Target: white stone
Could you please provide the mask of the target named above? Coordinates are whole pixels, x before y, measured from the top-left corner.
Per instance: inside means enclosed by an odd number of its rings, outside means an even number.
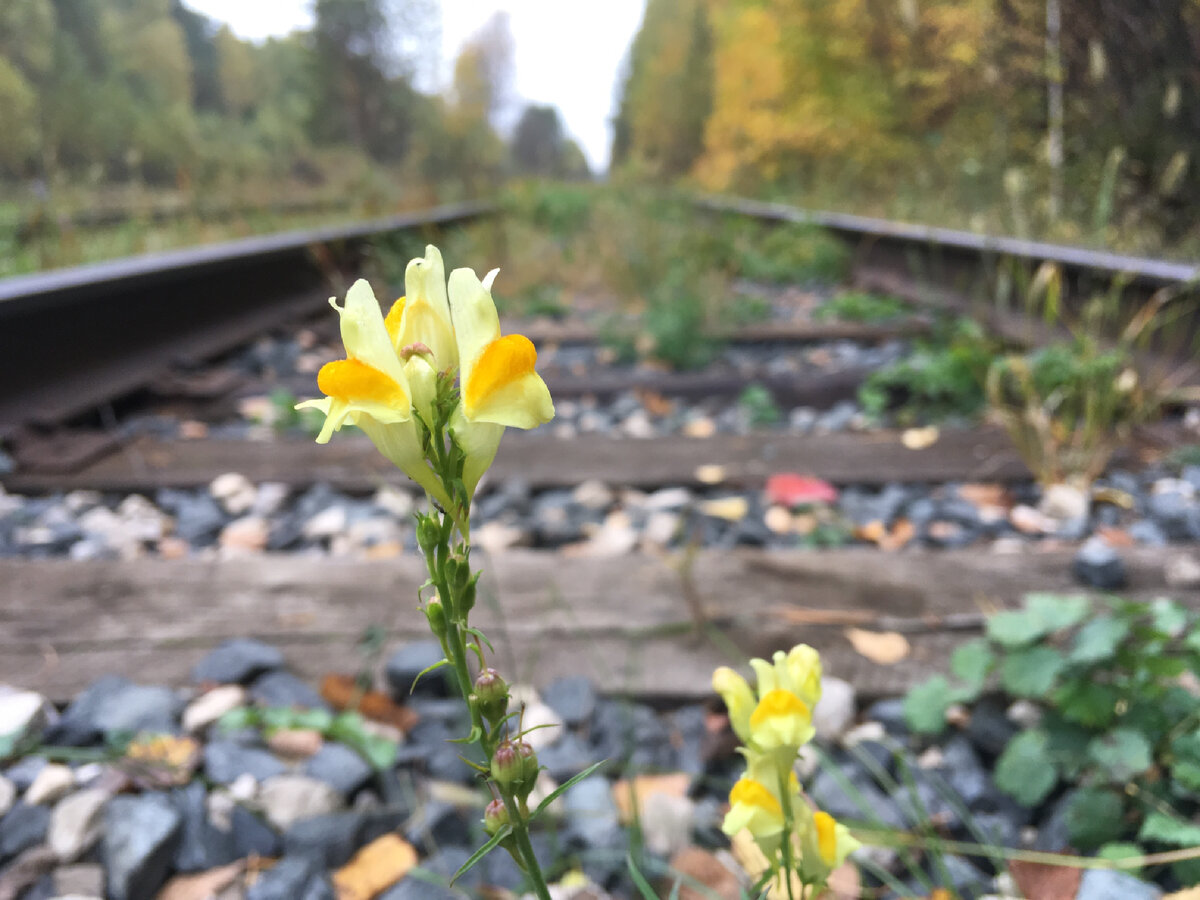
[[[521,711],[520,720],[522,730],[529,732],[522,738],[533,747],[535,751],[539,751],[558,740],[562,736],[564,724],[562,719],[553,709],[543,702],[533,687],[526,685],[514,685],[509,688],[510,697],[509,712]]]
[[[479,547],[487,554],[498,554],[523,542],[526,537],[525,531],[519,527],[496,521],[489,521],[472,530],[473,544]]]
[[[673,541],[679,529],[681,517],[676,513],[664,510],[660,510],[651,513],[648,517],[643,528],[642,535],[643,540],[649,543],[665,547]]]
[[[875,721],[867,721],[846,731],[842,736],[843,746],[850,748],[864,742],[874,742],[881,743],[885,741],[887,736],[886,731],[882,723]]]
[[[384,485],[377,490],[372,500],[373,505],[385,511],[397,519],[407,520],[413,513],[416,504],[411,493],[392,485]]]
[[[259,788],[257,780],[250,773],[242,773],[231,783],[226,788],[235,801],[247,803],[255,799]]]
[[[621,422],[620,429],[627,437],[642,440],[655,437],[656,432],[654,426],[648,414],[643,410],[636,410]]]
[[[940,747],[935,746],[931,746],[918,757],[916,762],[919,768],[927,770],[940,768],[945,764],[944,755]]]
[[[837,740],[850,726],[855,719],[856,693],[854,687],[844,680],[833,677],[824,677],[822,681],[822,694],[813,712],[813,723],[818,737],[828,741]]]
[[[17,735],[16,739],[18,743],[34,735],[39,736],[56,715],[53,708],[46,699],[36,692],[21,690],[7,686],[0,686],[0,736]]]
[[[691,844],[690,835],[696,802],[686,796],[677,796],[661,792],[650,793],[643,799],[639,813],[642,833],[646,849],[667,859]]]
[[[1069,521],[1084,518],[1089,514],[1090,499],[1086,491],[1074,486],[1065,484],[1054,484],[1046,487],[1038,506],[1040,512],[1056,521]]]
[[[18,793],[16,787],[12,781],[4,776],[0,775],[0,818],[4,815],[11,809],[15,802]]]
[[[76,490],[68,493],[64,498],[64,505],[71,513],[78,514],[99,505],[104,501],[100,492],[92,490]]]
[[[256,503],[258,493],[255,487],[243,474],[231,472],[217,476],[210,484],[209,493],[228,514],[235,516],[240,516],[250,511]]]
[[[607,516],[602,526],[585,540],[564,548],[564,555],[594,558],[607,558],[625,555],[635,548],[639,540],[639,535],[625,512],[617,510]]]
[[[1166,562],[1164,572],[1167,585],[1174,588],[1191,589],[1200,587],[1200,561],[1195,556],[1188,554],[1181,554],[1170,557]]]
[[[290,489],[286,484],[279,482],[264,482],[257,487],[255,502],[249,512],[259,516],[270,517],[280,513],[290,494]]]
[[[68,766],[50,762],[40,770],[26,791],[22,799],[27,805],[46,805],[53,804],[70,792],[76,785],[74,773]]]
[[[131,538],[145,542],[157,541],[167,533],[170,518],[146,498],[137,494],[132,494],[125,497],[118,506],[116,511]]]
[[[341,796],[333,787],[322,781],[302,775],[279,775],[266,779],[259,790],[259,798],[268,821],[280,831],[285,831],[298,821],[337,811],[342,805]]]
[[[662,510],[675,510],[686,506],[692,502],[692,494],[687,488],[679,487],[665,488],[653,492],[646,497],[643,506],[647,511]]]
[[[81,788],[85,788],[89,786],[108,772],[109,768],[105,764],[98,762],[93,762],[80,765],[73,772],[76,785]]]
[[[816,774],[822,762],[821,755],[814,744],[809,743],[801,746],[798,751],[793,767],[800,782],[806,782]]]
[[[57,900],[101,900],[106,894],[106,883],[105,870],[100,863],[78,863],[56,868],[54,872],[55,887],[58,892]]]
[[[210,792],[206,798],[206,808],[209,820],[220,831],[228,832],[232,830],[232,817],[235,809],[239,804],[227,789],[220,788]]]
[[[1017,700],[1007,708],[1006,715],[1011,721],[1025,729],[1034,729],[1042,722],[1042,711],[1040,707],[1028,700]]]
[[[191,733],[200,732],[217,721],[228,712],[246,703],[247,695],[246,690],[239,685],[231,684],[217,687],[199,696],[186,707],[182,716],[182,724],[185,730]]]
[[[84,854],[95,844],[101,833],[103,824],[103,809],[111,795],[108,791],[98,788],[88,788],[70,795],[60,801],[52,811],[47,837],[48,844],[62,862],[72,862]]]
[[[218,540],[223,557],[234,557],[242,555],[251,555],[261,553],[266,547],[270,532],[270,523],[263,517],[250,515],[234,520],[222,528]]]
[[[575,502],[590,509],[599,510],[607,509],[613,502],[614,498],[613,492],[606,484],[596,479],[588,479],[576,486],[572,493],[572,497]]]
[[[335,504],[317,513],[306,522],[303,527],[304,536],[311,539],[328,538],[341,533],[347,528],[347,510],[341,504]]]

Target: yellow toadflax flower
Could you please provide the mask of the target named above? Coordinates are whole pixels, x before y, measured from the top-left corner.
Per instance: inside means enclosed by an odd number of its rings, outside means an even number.
[[[848,829],[823,810],[812,811],[803,803],[797,810],[797,825],[799,873],[805,882],[824,883],[832,872],[844,863],[849,854],[862,845],[851,836]]]
[[[789,653],[775,652],[772,663],[762,659],[752,659],[750,663],[757,675],[757,685],[753,690],[743,677],[727,667],[718,668],[713,674],[713,687],[726,703],[733,729],[749,751],[756,754],[777,751],[786,758],[794,755],[800,746],[813,738],[812,711],[820,697],[821,664],[817,651],[806,645],[796,645]]]
[[[467,455],[463,478],[468,500],[495,455],[504,427],[533,428],[552,419],[554,411],[549,391],[534,369],[537,354],[531,342],[522,335],[501,336],[498,317],[490,291],[495,269],[481,282],[469,268],[452,271],[447,288],[442,258],[436,247],[427,246],[425,258],[412,260],[405,271],[406,295],[395,302],[385,318],[367,281],[355,281],[342,308],[330,301],[341,317],[341,332],[348,358],[324,365],[318,375],[318,386],[327,397],[299,404],[324,411],[327,419],[316,441],[324,443],[346,423],[360,426],[380,451],[448,509],[451,505],[441,482],[426,462],[414,413],[430,423],[439,374],[458,372],[461,400],[451,419],[451,430]]]
[[[767,855],[772,855],[780,846],[785,825],[784,802],[779,790],[780,778],[779,767],[772,761],[762,756],[752,756],[749,760],[747,770],[730,791],[730,809],[723,822],[722,831],[731,836],[743,830],[748,831]],[[794,773],[789,770],[789,784],[798,796],[799,786]]]

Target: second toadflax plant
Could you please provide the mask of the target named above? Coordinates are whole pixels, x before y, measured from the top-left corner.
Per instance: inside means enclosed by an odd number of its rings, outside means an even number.
[[[406,269],[406,292],[385,315],[366,281],[356,281],[338,311],[347,357],[321,367],[317,385],[325,396],[300,405],[320,410],[326,417],[317,441],[323,443],[347,423],[361,428],[383,454],[423,488],[433,509],[417,518],[417,538],[427,563],[429,579],[418,596],[422,609],[445,654],[438,666],[451,665],[470,712],[472,727],[462,742],[478,744],[486,762],[475,766],[496,797],[485,813],[484,826],[491,838],[460,870],[460,875],[496,845],[505,847],[525,872],[539,899],[551,897],[529,841],[529,825],[551,800],[597,768],[593,766],[557,789],[532,812],[526,803],[539,773],[538,759],[509,710],[508,684],[487,662],[488,640],[469,623],[479,573],[471,571],[469,510],[478,482],[493,460],[505,427],[532,428],[549,421],[555,413],[547,386],[535,370],[536,350],[527,337],[502,334],[490,290],[496,270],[480,280],[471,269],[457,269],[446,279],[440,252],[430,245],[423,259],[413,259]]]
[[[755,658],[749,661],[757,676],[754,688],[734,670],[722,666],[713,673],[713,686],[726,703],[732,728],[740,740],[748,768],[732,789],[723,829],[731,838],[747,831],[765,858],[766,868],[762,886],[768,887],[769,897],[795,899],[815,896],[831,874],[859,844],[844,827],[825,812],[812,808],[801,791],[794,769],[799,749],[815,735],[811,714],[821,695],[821,664],[818,652],[808,645],[796,645],[787,654],[779,650],[770,661]]]

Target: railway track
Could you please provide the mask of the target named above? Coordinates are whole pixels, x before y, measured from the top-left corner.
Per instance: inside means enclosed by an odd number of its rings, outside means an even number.
[[[349,227],[296,233],[0,282],[0,438],[8,438],[16,468],[0,479],[7,492],[52,498],[76,491],[74,502],[104,508],[91,492],[188,500],[229,472],[299,493],[318,483],[358,496],[404,482],[364,441],[345,436],[324,448],[299,434],[267,441],[64,428],[71,419],[153,383],[167,398],[164,415],[204,416],[272,386],[228,369],[228,351],[280,327],[307,329],[317,346],[333,337],[331,317],[322,315],[330,278],[350,278],[365,240],[386,231],[433,228],[489,214],[491,206],[471,204]],[[1028,555],[1038,562],[1016,568],[989,548],[907,554],[880,568],[878,551],[860,548],[845,556],[703,550],[697,574],[680,574],[680,543],[638,540],[624,548],[627,567],[573,539],[520,551],[511,566],[500,555],[494,590],[536,620],[567,592],[570,615],[586,617],[615,592],[629,601],[581,628],[579,640],[604,649],[604,657],[658,659],[641,674],[592,672],[603,686],[642,693],[681,693],[718,660],[687,612],[697,585],[713,622],[756,652],[801,634],[825,641],[834,667],[877,693],[921,679],[978,626],[979,604],[1005,606],[1029,588],[1068,588],[1070,551],[1054,534]],[[113,666],[153,666],[168,678],[232,629],[313,649],[314,671],[350,653],[357,635],[314,612],[332,595],[352,605],[356,622],[388,619],[367,585],[383,577],[402,595],[414,576],[401,533],[388,538],[396,547],[354,576],[361,562],[322,560],[294,570],[288,556],[97,559],[78,566],[56,560],[0,560],[0,595],[17,645],[0,680],[36,670],[41,687],[58,697]],[[594,433],[572,426],[571,436],[508,434],[489,483],[524,482],[536,508],[585,481],[632,493],[589,521],[591,531],[640,512],[635,494],[687,489],[692,507],[754,497],[774,472],[804,472],[876,499],[900,483],[983,482],[1026,503],[1028,473],[1000,432],[986,429],[944,430],[932,444],[914,444],[900,431],[829,430],[626,434]],[[852,397],[871,367],[827,362],[840,346],[887,348],[929,331],[932,312],[881,325],[814,321],[775,322],[723,334],[750,362],[696,373],[671,373],[641,366],[600,371],[564,363],[545,376],[556,399],[579,406],[594,402],[679,409],[716,397],[732,404],[750,382],[765,387],[781,404],[826,412]],[[1025,267],[1054,260],[1079,288],[1123,274],[1142,293],[1197,280],[1200,269],[1181,265],[709,198],[700,203],[713,211],[785,221],[810,221],[832,230],[855,248],[856,282],[881,285],[942,313],[964,314],[970,287],[1008,258]],[[850,626],[913,632],[914,651],[901,669],[862,661],[842,634]],[[595,348],[597,330],[569,320],[522,327],[551,361],[562,348]],[[1147,547],[1132,553],[1135,591],[1162,591],[1168,551]],[[1181,441],[1179,428],[1148,433],[1117,463],[1136,468]],[[238,616],[297,593],[305,598],[290,617],[250,625]],[[315,370],[310,367],[273,383],[299,397],[311,392]],[[742,592],[772,597],[770,606],[747,616],[726,608]],[[938,546],[956,546],[936,512],[917,532]],[[88,624],[148,621],[163,621],[140,649],[137,624],[94,633]],[[996,327],[1012,339],[1038,339],[1035,326],[1008,316]],[[742,543],[737,527],[717,522],[718,547]],[[780,370],[773,354],[824,362]],[[562,660],[547,662],[546,679],[574,661],[567,641]],[[518,629],[512,641],[523,654],[537,638]],[[663,608],[642,622],[639,601],[652,599]],[[83,630],[58,632],[67,609]],[[802,608],[815,606],[829,614],[805,621]],[[759,524],[751,543],[768,543]],[[227,360],[214,368],[199,365],[217,356]],[[881,588],[882,567],[896,572]]]

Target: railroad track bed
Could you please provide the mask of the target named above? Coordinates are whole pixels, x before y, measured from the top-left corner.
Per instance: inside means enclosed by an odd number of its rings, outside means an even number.
[[[805,640],[822,650],[827,678],[819,741],[867,804],[863,809],[838,781],[809,770],[804,784],[817,803],[841,818],[902,828],[927,827],[931,811],[939,834],[1013,847],[1063,850],[1068,792],[1026,809],[998,790],[990,774],[1005,741],[1028,724],[1027,711],[986,696],[935,739],[910,735],[896,694],[944,669],[954,650],[980,635],[989,612],[1014,607],[1029,590],[1075,593],[1114,588],[1135,601],[1172,594],[1194,607],[1200,580],[1200,469],[1170,455],[1192,437],[1186,418],[1142,433],[1087,496],[1042,494],[999,430],[967,427],[906,431],[870,424],[852,401],[863,376],[905,351],[929,320],[865,327],[794,317],[779,303],[754,339],[734,339],[713,369],[694,374],[615,364],[589,324],[532,325],[560,418],[541,434],[509,433],[477,500],[476,537],[484,571],[477,621],[495,638],[499,664],[541,693],[526,698],[549,723],[540,757],[557,783],[602,757],[611,768],[574,788],[537,837],[543,857],[579,867],[614,897],[633,896],[625,860],[631,824],[620,811],[626,776],[663,775],[641,800],[649,872],[682,871],[710,886],[731,884],[718,822],[738,762],[721,716],[707,704],[713,667]],[[38,693],[19,695],[30,740],[82,746],[95,764],[64,771],[33,754],[0,774],[0,795],[17,801],[0,823],[4,889],[148,897],[168,878],[229,864],[222,887],[256,884],[253,896],[304,896],[340,878],[353,853],[387,832],[400,836],[434,875],[449,876],[478,844],[479,795],[445,739],[463,730],[436,677],[411,698],[411,677],[432,660],[414,598],[424,576],[409,522],[417,497],[365,440],[345,433],[325,448],[271,420],[310,392],[320,363],[338,355],[328,315],[300,319],[208,365],[181,368],[147,394],[86,417],[87,432],[27,432],[16,444],[0,498],[0,578],[4,594],[0,679]],[[1013,893],[1011,876],[985,859],[908,860],[884,851],[875,861],[916,896],[943,885],[965,896]],[[388,630],[387,651],[360,664],[385,697],[383,723],[332,733],[332,708],[372,625]],[[263,710],[314,708],[301,746],[254,726],[226,732],[214,720],[241,703]],[[117,738],[140,728],[194,739],[165,766],[133,760]],[[76,833],[72,854],[38,855],[40,843],[63,827],[61,808],[90,790],[91,830]],[[518,887],[517,874],[500,859],[477,869],[465,886]],[[386,898],[446,896],[426,883],[391,871]],[[781,415],[768,426],[741,397],[748,384],[764,385]],[[364,733],[400,744],[374,769],[360,753]],[[878,769],[918,776],[910,795],[877,782]],[[967,806],[928,809],[946,781]],[[296,796],[325,815],[299,821],[285,811]],[[1149,887],[1100,872],[1120,897]],[[270,872],[240,861],[253,854],[286,858]],[[162,839],[130,848],[129,827]],[[1078,549],[1092,535],[1103,536],[1105,555]]]

